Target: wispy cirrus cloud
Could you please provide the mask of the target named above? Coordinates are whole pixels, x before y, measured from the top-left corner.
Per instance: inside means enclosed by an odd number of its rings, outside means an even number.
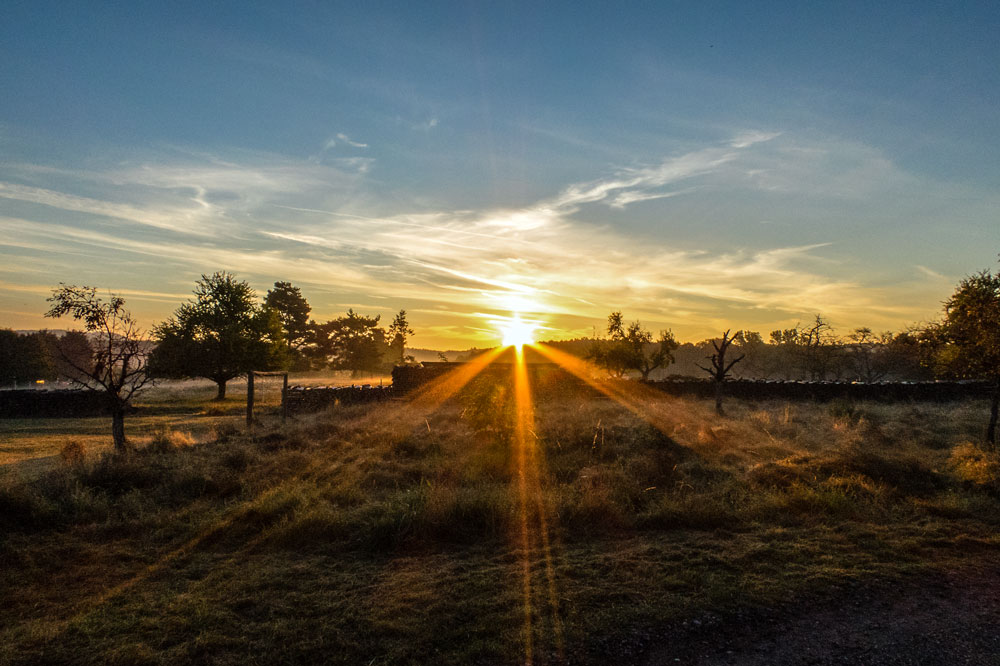
[[[208,233],[205,227],[198,225],[196,219],[196,209],[165,211],[161,209],[147,209],[129,204],[106,201],[93,198],[74,195],[43,188],[0,182],[0,198],[41,205],[66,211],[78,212],[105,218],[111,218],[166,230],[182,230],[188,233],[203,235]],[[194,198],[199,207],[203,207],[203,203]]]
[[[355,141],[343,133],[338,133],[336,136],[338,140],[347,145],[352,147],[359,148],[367,148],[368,144],[360,142]]]
[[[280,278],[302,286],[319,317],[335,315],[337,304],[367,302],[382,308],[404,307],[427,317],[423,331],[437,330],[439,338],[421,344],[488,342],[481,317],[498,318],[516,310],[572,334],[584,334],[613,307],[654,327],[671,327],[683,337],[700,337],[721,326],[777,326],[819,311],[843,322],[866,312],[876,326],[919,317],[923,303],[888,287],[869,284],[846,269],[829,242],[781,242],[754,248],[738,241],[697,248],[685,247],[664,236],[581,221],[580,211],[619,210],[636,202],[693,198],[741,188],[770,192],[764,184],[746,176],[756,170],[791,192],[822,176],[813,161],[864,169],[879,160],[860,150],[861,158],[829,157],[830,147],[772,143],[779,135],[762,133],[662,159],[659,163],[613,170],[607,177],[569,185],[556,194],[524,206],[477,209],[378,212],[382,204],[367,192],[365,172],[302,160],[262,157],[117,168],[92,176],[114,193],[124,188],[145,202],[129,204],[6,183],[4,191],[56,203],[55,214],[0,218],[0,234],[41,256],[79,257],[102,285],[167,295],[202,272],[229,269],[263,287]],[[105,274],[94,268],[96,255],[137,266],[156,262],[160,281],[169,275],[170,289],[164,289],[155,275],[115,274],[110,260]],[[175,209],[191,210],[191,222],[228,225],[226,233],[207,234],[196,226],[167,224]],[[82,208],[106,222],[85,228],[57,213]],[[153,211],[164,225],[141,223]],[[796,183],[791,176],[805,173],[810,176]]]

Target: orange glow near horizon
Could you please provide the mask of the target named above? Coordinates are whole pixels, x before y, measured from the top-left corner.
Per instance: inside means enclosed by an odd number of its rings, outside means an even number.
[[[520,349],[525,345],[530,345],[534,343],[534,333],[539,327],[538,322],[522,320],[520,314],[515,312],[511,318],[502,322],[497,322],[499,326],[499,330],[502,336],[502,346],[507,347],[512,346]]]

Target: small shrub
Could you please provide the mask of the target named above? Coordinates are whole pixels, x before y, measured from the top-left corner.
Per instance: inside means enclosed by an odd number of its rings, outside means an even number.
[[[82,465],[86,457],[86,451],[84,445],[80,442],[73,440],[64,444],[60,450],[60,458],[67,466],[76,467]]]
[[[189,433],[178,432],[161,425],[155,429],[151,440],[147,447],[147,450],[158,453],[170,453],[182,448],[192,446],[195,442]]]
[[[955,476],[964,483],[992,491],[1000,491],[1000,456],[997,452],[984,450],[971,443],[965,442],[953,448],[948,460],[949,466]]]

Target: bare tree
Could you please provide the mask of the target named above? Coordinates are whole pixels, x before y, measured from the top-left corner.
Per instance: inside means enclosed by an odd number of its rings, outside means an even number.
[[[891,357],[889,350],[895,336],[890,332],[875,334],[870,327],[861,327],[855,329],[847,338],[844,350],[848,352],[852,372],[856,379],[867,382],[873,382],[880,381],[888,375],[891,369]]]
[[[699,367],[710,375],[715,385],[715,394],[716,412],[720,415],[724,414],[722,401],[723,397],[723,384],[733,367],[745,358],[744,353],[727,363],[726,355],[737,336],[730,337],[730,330],[726,330],[719,341],[711,340],[716,353],[706,358],[710,360],[711,368],[699,365]]]
[[[799,334],[799,350],[802,358],[803,368],[808,373],[811,380],[824,380],[830,372],[839,377],[840,369],[838,362],[841,349],[832,327],[820,314],[815,314],[814,323],[810,326],[801,328]]]
[[[75,358],[64,352],[60,345],[57,349],[62,358],[75,372],[70,378],[73,383],[90,390],[104,392],[107,396],[112,417],[112,435],[116,452],[125,452],[128,447],[124,429],[124,416],[132,397],[150,381],[144,348],[143,333],[119,296],[112,294],[105,300],[98,296],[96,288],[61,284],[47,301],[54,304],[44,316],[54,318],[70,315],[74,320],[83,322],[85,329],[90,335],[94,354],[91,364],[81,365],[79,357]]]

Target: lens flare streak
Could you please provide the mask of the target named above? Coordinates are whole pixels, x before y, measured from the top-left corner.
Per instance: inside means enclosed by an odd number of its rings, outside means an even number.
[[[535,434],[534,413],[526,362],[522,348],[515,351],[514,377],[515,409],[516,421],[514,431],[514,443],[517,450],[519,505],[524,606],[525,664],[533,663],[534,648],[533,607],[533,588],[531,563],[535,556],[535,548],[540,546],[545,571],[547,598],[551,620],[552,641],[561,661],[564,653],[563,637],[548,511],[542,485],[543,462]],[[532,532],[532,516],[537,520],[537,534]]]
[[[664,434],[673,437],[677,431],[678,424],[686,420],[690,420],[693,415],[689,413],[682,415],[669,413],[671,402],[665,394],[645,386],[637,382],[620,382],[614,383],[597,381],[593,377],[596,367],[583,360],[541,343],[532,346],[544,356],[591,387],[622,406]]]

